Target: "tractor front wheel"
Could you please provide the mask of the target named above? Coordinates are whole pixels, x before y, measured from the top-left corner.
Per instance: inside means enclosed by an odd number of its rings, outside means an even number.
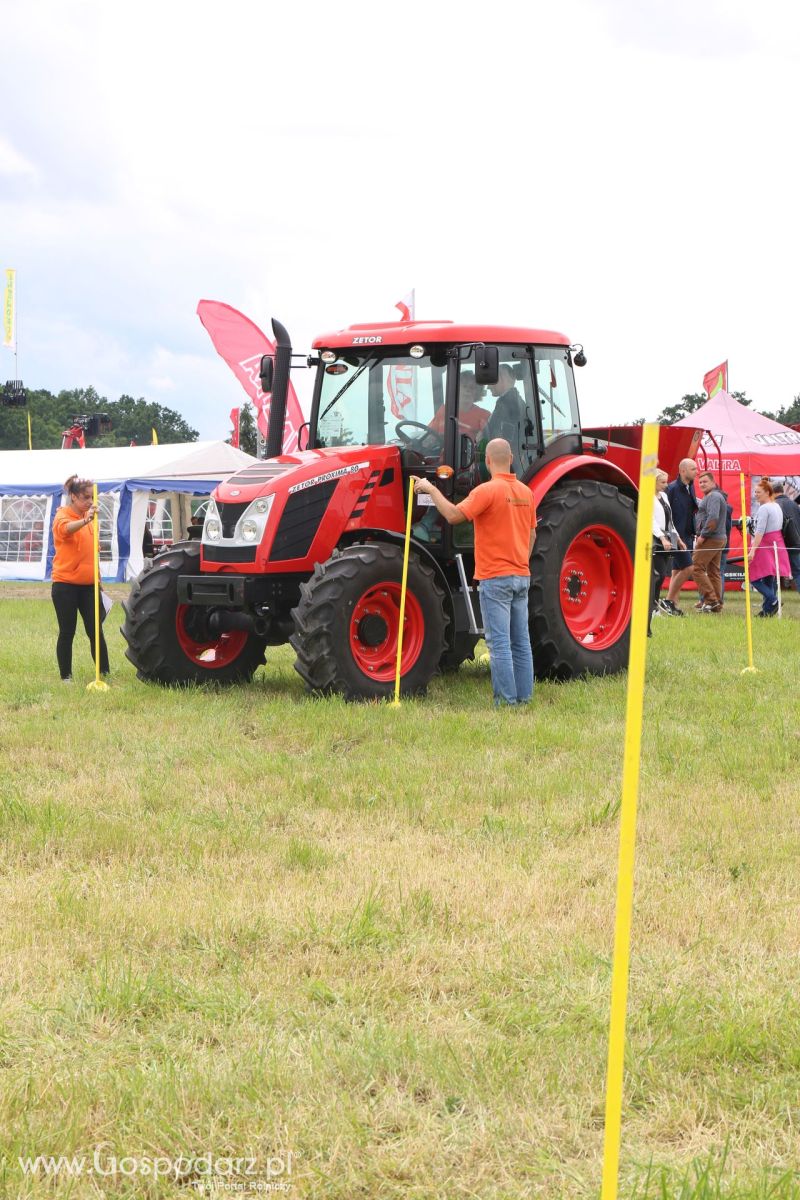
[[[209,629],[210,610],[206,607],[179,604],[177,594],[179,575],[198,575],[200,568],[200,545],[196,542],[176,545],[153,559],[133,584],[128,598],[123,604],[126,619],[121,631],[128,645],[126,656],[136,668],[139,679],[169,685],[184,685],[203,682],[226,684],[248,681],[264,660],[265,639],[245,630],[215,632]]]
[[[339,693],[349,700],[385,698],[393,695],[398,641],[403,554],[398,547],[377,542],[350,546],[316,567],[312,578],[301,586],[301,601],[292,613],[295,629],[290,641],[297,654],[295,668],[311,690],[322,693]],[[409,561],[401,665],[401,691],[403,695],[422,694],[437,671],[446,648],[445,631],[447,620],[443,591],[437,584],[433,569],[412,554]]]

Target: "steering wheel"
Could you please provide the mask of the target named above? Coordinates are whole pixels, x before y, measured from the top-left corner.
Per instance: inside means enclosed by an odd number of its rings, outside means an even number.
[[[406,446],[416,448],[422,453],[426,440],[430,440],[433,446],[426,452],[430,455],[441,454],[444,444],[442,436],[423,423],[411,420],[404,420],[396,423],[395,430],[396,434]],[[405,432],[403,427],[410,427],[422,431],[421,436],[415,437],[410,436]]]

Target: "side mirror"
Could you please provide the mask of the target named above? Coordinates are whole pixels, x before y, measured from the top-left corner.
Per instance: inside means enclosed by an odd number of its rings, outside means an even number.
[[[472,466],[475,461],[476,453],[475,441],[468,434],[462,434],[460,439],[459,458],[460,469],[465,470]]]
[[[497,383],[499,376],[499,350],[497,346],[487,346],[479,343],[475,348],[475,380],[478,385],[491,385]]]
[[[308,448],[310,437],[310,423],[306,421],[302,423],[298,430],[297,439],[298,444],[297,447],[298,451],[302,451]],[[304,430],[305,432],[305,445],[302,444]]]
[[[273,389],[274,363],[273,357],[269,355],[262,355],[260,363],[260,379],[262,391],[267,394],[271,393]]]

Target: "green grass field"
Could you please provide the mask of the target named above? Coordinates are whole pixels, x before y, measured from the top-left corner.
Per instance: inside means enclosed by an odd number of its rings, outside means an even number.
[[[400,708],[308,699],[286,648],[272,652],[250,687],[174,692],[140,684],[123,655],[118,604],[108,622],[113,687],[103,695],[84,690],[94,673],[82,631],[76,639],[74,686],[60,684],[55,665],[55,619],[45,588],[6,585],[0,592],[2,943],[0,951],[0,1193],[4,1196],[185,1196],[206,1179],[203,1155],[256,1160],[235,1182],[294,1197],[507,1200],[599,1196],[626,678],[539,685],[530,711],[492,711],[487,665],[468,667]],[[797,703],[800,598],[791,594],[783,621],[753,622],[757,675],[747,677],[743,599],[735,597],[722,616],[656,620],[649,654],[638,839],[620,1195],[631,1200],[785,1200],[800,1196],[800,815],[800,738]],[[18,1156],[92,1156],[100,1146],[105,1175],[24,1176]],[[129,1159],[201,1157],[179,1180],[131,1168]],[[113,1155],[130,1168],[109,1173]]]

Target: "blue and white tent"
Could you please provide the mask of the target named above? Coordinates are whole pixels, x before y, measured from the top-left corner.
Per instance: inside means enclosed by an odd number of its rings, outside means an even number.
[[[56,510],[64,501],[63,484],[73,474],[97,483],[100,508],[101,574],[106,581],[122,581],[136,577],[143,565],[142,547],[147,525],[156,543],[183,538],[192,516],[192,498],[207,497],[220,481],[256,460],[225,442],[201,442],[93,449],[20,450],[0,452],[0,580],[49,580],[53,555],[52,523]]]

